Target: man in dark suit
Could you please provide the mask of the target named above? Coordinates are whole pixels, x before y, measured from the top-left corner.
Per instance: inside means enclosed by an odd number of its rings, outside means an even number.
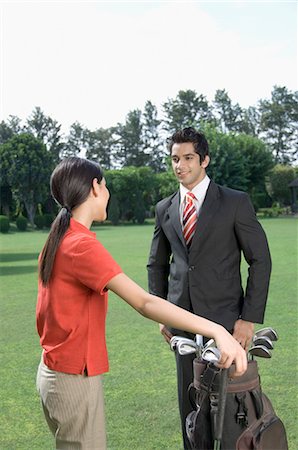
[[[180,190],[156,205],[156,224],[148,264],[149,289],[151,293],[162,297],[183,308],[220,324],[230,331],[243,347],[248,350],[254,331],[254,323],[263,323],[271,269],[271,259],[265,234],[257,219],[248,194],[215,184],[205,173],[210,160],[207,142],[204,135],[190,127],[174,133],[169,142],[173,170],[180,183]],[[176,355],[179,405],[185,449],[191,448],[185,433],[185,417],[193,409],[188,399],[187,388],[193,380],[193,355],[185,356]],[[174,330],[160,324],[160,330],[167,342],[175,334],[194,338],[181,330]],[[249,266],[245,292],[243,290],[240,271],[241,252]],[[195,224],[190,225],[190,213],[184,212],[190,197],[189,192],[192,197],[190,201],[195,208]],[[192,228],[185,238],[185,230],[187,226]]]

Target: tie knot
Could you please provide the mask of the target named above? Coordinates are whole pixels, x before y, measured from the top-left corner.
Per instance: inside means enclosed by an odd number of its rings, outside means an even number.
[[[192,203],[195,199],[196,201],[196,199],[195,195],[191,192],[187,192],[186,196],[186,200],[188,203]]]

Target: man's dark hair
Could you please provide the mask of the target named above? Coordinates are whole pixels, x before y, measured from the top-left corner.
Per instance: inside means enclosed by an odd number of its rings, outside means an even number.
[[[167,141],[169,151],[172,152],[172,148],[175,143],[179,144],[188,142],[193,143],[195,151],[200,157],[200,162],[204,161],[206,155],[209,155],[209,150],[208,143],[204,135],[196,130],[192,127],[188,127],[174,133]]]

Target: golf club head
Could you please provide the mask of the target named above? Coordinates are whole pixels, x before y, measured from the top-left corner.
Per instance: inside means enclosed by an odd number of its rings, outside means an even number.
[[[270,350],[272,350],[274,347],[272,341],[266,336],[259,336],[261,337],[254,336],[253,341],[253,346],[262,345],[266,347]]]
[[[202,351],[202,359],[207,362],[215,363],[219,362],[219,361],[221,357],[220,351],[215,347],[209,347]]]
[[[251,356],[255,356],[265,358],[271,358],[272,355],[270,350],[266,347],[263,345],[256,345],[251,348],[250,347],[249,353]]]
[[[206,349],[210,347],[216,346],[216,344],[214,340],[215,339],[211,339],[207,341],[204,346],[202,350],[204,351]]]
[[[178,336],[173,336],[170,341],[170,347],[172,351],[175,351],[176,349],[177,342],[179,341],[180,337]]]
[[[179,341],[176,346],[176,349],[181,356],[190,354],[195,353],[197,352],[198,348],[195,342],[193,341],[192,340],[192,344],[183,342],[184,341]]]
[[[276,341],[278,340],[278,336],[277,331],[270,327],[266,327],[259,330],[255,333],[255,337],[267,336],[271,341]]]
[[[175,351],[178,343],[179,342],[184,341],[182,342],[189,343],[190,345],[194,344],[194,341],[190,339],[186,338],[182,336],[173,336],[170,341],[170,347],[172,351]]]

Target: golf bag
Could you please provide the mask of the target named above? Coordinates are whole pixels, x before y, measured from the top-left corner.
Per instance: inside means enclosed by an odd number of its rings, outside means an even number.
[[[228,382],[222,435],[220,445],[221,450],[288,450],[286,434],[283,423],[276,415],[271,403],[261,389],[257,361],[248,361],[248,369],[244,375],[240,377],[230,378]],[[189,393],[194,409],[186,418],[186,431],[193,450],[214,450],[214,432],[218,418],[218,396],[221,371],[211,364],[207,364],[195,358],[194,363],[194,380],[189,389]],[[234,370],[233,366],[229,371]]]

